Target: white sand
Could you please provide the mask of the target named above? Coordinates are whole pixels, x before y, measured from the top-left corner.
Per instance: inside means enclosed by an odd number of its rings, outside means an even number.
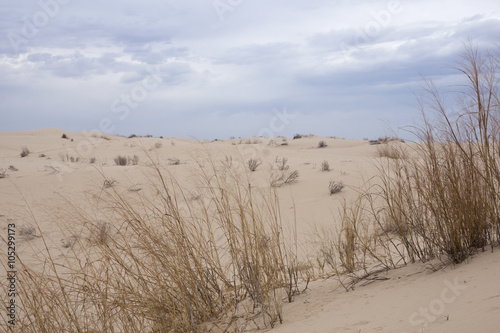
[[[292,221],[296,211],[298,236],[303,241],[311,235],[311,225],[333,226],[342,199],[354,199],[357,189],[376,174],[376,148],[363,141],[313,137],[296,140],[288,139],[286,146],[268,145],[269,139],[259,138],[239,139],[201,143],[194,140],[171,138],[127,138],[104,135],[111,140],[102,139],[99,132],[94,137],[79,133],[71,133],[56,128],[23,132],[0,133],[0,170],[5,169],[8,177],[0,180],[0,217],[2,232],[6,233],[6,223],[15,222],[18,229],[32,223],[25,207],[29,204],[44,234],[53,241],[52,246],[60,248],[63,236],[53,213],[55,208],[64,206],[64,198],[76,202],[88,202],[88,191],[99,190],[103,184],[102,171],[108,179],[112,178],[125,187],[147,183],[148,154],[155,160],[167,161],[171,158],[178,158],[182,164],[167,166],[174,177],[195,193],[197,189],[189,182],[190,176],[197,167],[195,161],[207,152],[216,160],[224,160],[225,156],[233,156],[233,163],[243,163],[252,156],[260,158],[263,162],[256,172],[249,174],[254,184],[265,187],[269,183],[270,169],[276,157],[287,158],[291,170],[298,170],[301,176],[296,184],[280,187],[278,191],[285,220]],[[500,332],[500,250],[490,255],[488,251],[461,265],[444,267],[432,273],[428,265],[416,264],[377,275],[386,279],[367,284],[360,282],[351,293],[339,288],[333,279],[313,281],[306,292],[296,298],[295,302],[284,306],[285,323],[272,330],[281,332]],[[33,249],[41,245],[39,237],[31,240],[21,239],[18,244],[19,254],[27,263],[37,264]],[[112,159],[118,155],[140,156],[139,166],[116,166]],[[329,180],[340,180],[347,186],[339,195],[330,196],[328,192]],[[78,162],[62,162],[60,154],[81,158]],[[321,162],[328,160],[332,171],[320,172]],[[22,145],[28,147],[32,154],[22,159],[20,155]],[[319,140],[325,140],[329,147],[317,149]],[[259,144],[244,144],[248,140],[260,140]],[[74,141],[60,138],[64,132]],[[90,164],[90,157],[96,157],[96,163]],[[7,170],[12,164],[18,171]],[[161,143],[161,148],[154,148],[156,143]],[[274,139],[279,145],[283,139]],[[0,274],[5,275],[2,267]]]

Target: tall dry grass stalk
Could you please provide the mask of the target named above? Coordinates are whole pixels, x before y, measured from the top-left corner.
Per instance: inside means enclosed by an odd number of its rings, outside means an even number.
[[[140,192],[120,191],[120,187],[111,187],[103,190],[97,201],[98,210],[91,214],[74,206],[72,210],[75,222],[83,226],[82,234],[89,235],[88,239],[81,237],[65,253],[64,260],[60,260],[40,230],[45,247],[45,263],[43,269],[33,269],[21,261],[18,276],[19,301],[17,329],[21,332],[195,332],[241,331],[250,324],[260,328],[271,327],[283,320],[282,303],[284,299],[292,301],[298,290],[298,266],[295,244],[285,244],[278,197],[271,189],[261,190],[254,187],[235,171],[226,170],[222,176],[212,160],[200,170],[199,184],[204,193],[200,200],[190,200],[180,185],[157,164],[153,166],[156,182],[148,189]]]
[[[458,69],[467,79],[457,97],[460,112],[453,114],[448,111],[442,94],[431,81],[426,81],[426,95],[420,102],[420,109],[423,116],[423,124],[412,128],[419,141],[413,144],[388,144],[378,150],[380,156],[390,158],[377,160],[379,175],[375,184],[362,191],[354,202],[344,203],[340,215],[340,228],[334,231],[316,230],[316,236],[319,241],[319,253],[318,266],[323,267],[328,266],[344,288],[348,291],[359,280],[368,276],[379,269],[390,269],[409,262],[426,261],[437,258],[458,264],[488,246],[493,250],[500,240],[500,140],[499,67],[498,58],[487,52],[480,53],[471,43],[464,47]]]

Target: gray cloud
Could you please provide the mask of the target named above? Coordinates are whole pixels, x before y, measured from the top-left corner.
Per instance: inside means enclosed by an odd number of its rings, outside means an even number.
[[[36,2],[10,2],[3,4],[0,26],[0,109],[8,115],[0,125],[0,131],[58,126],[77,131],[98,126],[100,119],[109,118],[115,123],[114,131],[124,134],[130,132],[169,135],[165,130],[180,136],[215,137],[253,135],[268,124],[274,109],[286,106],[298,114],[298,120],[280,134],[292,135],[294,131],[359,138],[378,135],[386,119],[392,119],[395,127],[405,125],[414,115],[412,92],[419,88],[422,75],[447,83],[457,74],[452,69],[463,42],[470,38],[482,46],[490,46],[497,41],[500,31],[500,5],[487,0],[473,2],[444,0],[438,3],[430,0],[415,2],[401,0],[403,10],[373,30],[369,37],[366,33],[377,21],[376,16],[388,9],[388,2],[379,0],[333,1],[322,0],[313,2],[279,0],[271,2],[261,0],[237,2],[221,17],[210,1],[154,1],[112,0],[105,2],[90,1],[84,2],[71,1],[58,7],[46,22],[27,35],[28,27],[45,10]],[[116,100],[140,90],[153,71],[160,83],[147,88],[147,98],[134,103],[126,118],[113,112],[111,106]],[[25,119],[37,119],[30,123]]]

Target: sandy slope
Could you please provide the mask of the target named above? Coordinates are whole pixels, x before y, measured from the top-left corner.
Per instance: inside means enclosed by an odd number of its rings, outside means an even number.
[[[149,166],[153,160],[164,163],[169,172],[193,194],[203,194],[190,177],[199,168],[197,162],[206,163],[205,155],[219,162],[231,155],[233,164],[243,169],[248,158],[257,157],[263,162],[256,172],[247,174],[254,186],[268,187],[272,166],[277,158],[287,158],[291,170],[299,170],[300,178],[296,184],[280,187],[278,191],[285,220],[291,223],[296,217],[299,239],[303,241],[311,237],[312,225],[335,226],[335,216],[342,200],[354,198],[358,188],[376,174],[376,148],[363,141],[313,137],[287,141],[288,145],[282,145],[282,139],[275,139],[276,144],[269,144],[269,139],[258,138],[203,142],[188,139],[166,138],[138,138],[130,139],[99,134],[71,133],[58,129],[45,129],[36,131],[0,133],[0,170],[5,169],[8,177],[0,180],[0,218],[2,232],[6,232],[6,224],[14,222],[19,230],[33,224],[25,206],[29,204],[44,234],[53,241],[51,247],[60,249],[65,236],[60,230],[65,221],[54,213],[63,210],[71,203],[88,203],[91,194],[102,189],[104,178],[117,180],[117,185],[124,190],[132,186],[139,187],[148,182]],[[293,303],[285,305],[285,323],[275,328],[275,332],[500,332],[500,255],[498,249],[494,254],[484,253],[471,261],[454,267],[444,267],[432,273],[428,265],[416,264],[378,275],[384,279],[362,286],[363,282],[347,293],[332,279],[313,281],[306,292]],[[28,263],[37,264],[34,253],[41,244],[39,238],[22,237],[18,244],[20,256]],[[118,155],[139,156],[139,165],[116,166],[112,159]],[[347,185],[341,195],[330,196],[328,192],[329,180],[341,180]],[[329,161],[332,172],[320,172],[321,162]],[[19,155],[22,146],[28,147],[32,153],[23,159]],[[317,149],[319,140],[325,140],[329,147]],[[179,159],[180,165],[167,165],[175,159]],[[61,139],[64,132],[70,139]],[[64,156],[75,160],[63,161]],[[90,158],[95,158],[96,162],[91,165]],[[18,171],[8,170],[13,165]]]

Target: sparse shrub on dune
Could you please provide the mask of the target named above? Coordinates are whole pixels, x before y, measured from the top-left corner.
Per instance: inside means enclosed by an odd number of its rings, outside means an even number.
[[[257,167],[263,163],[258,159],[256,158],[252,158],[248,160],[248,164],[249,170],[253,172],[256,171]]]
[[[282,171],[287,170],[289,169],[289,165],[287,165],[288,159],[286,158],[280,158],[276,157],[275,161],[276,167],[277,165],[278,170]]]
[[[24,225],[19,228],[19,235],[25,239],[26,240],[31,240],[37,237],[38,237],[36,231],[37,231],[35,226],[28,224],[29,225]]]
[[[329,186],[328,185],[330,195],[332,195],[340,192],[345,187],[342,181],[332,181],[334,180],[330,181]]]
[[[138,165],[139,161],[139,156],[135,155],[133,157],[127,156],[118,155],[118,156],[114,158],[114,161],[116,165],[121,166],[125,166],[129,164],[136,165]]]
[[[327,172],[331,171],[330,166],[328,161],[324,160],[321,165],[321,171],[326,172]]]
[[[21,155],[21,157],[25,157],[29,155],[30,154],[30,150],[25,146],[24,145],[21,149],[20,157]]]
[[[285,185],[289,185],[297,182],[299,178],[300,175],[298,171],[299,170],[287,171],[287,169],[272,174],[271,177],[270,183],[271,187],[279,187]]]
[[[323,148],[327,147],[327,143],[326,142],[322,140],[322,142],[321,140],[318,144],[318,148]]]
[[[168,165],[178,165],[180,164],[180,160],[177,158],[168,158]]]
[[[122,166],[126,166],[128,163],[128,158],[125,156],[119,155],[113,159],[116,165]]]

